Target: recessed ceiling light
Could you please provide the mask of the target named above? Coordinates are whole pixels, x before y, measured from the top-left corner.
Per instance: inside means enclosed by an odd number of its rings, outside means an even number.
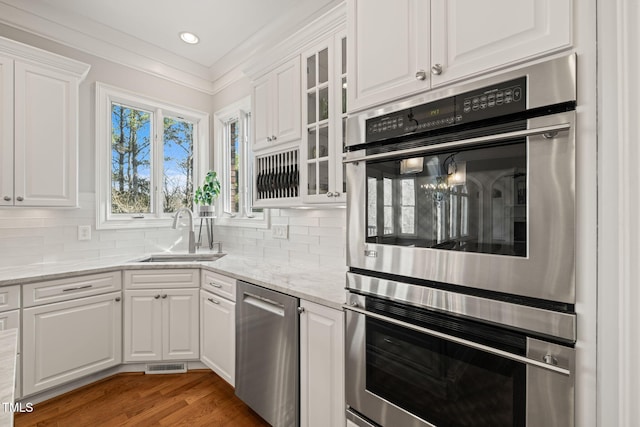
[[[199,42],[199,38],[194,34],[189,32],[181,32],[180,35],[181,41],[182,39],[185,43],[192,44],[196,44]]]

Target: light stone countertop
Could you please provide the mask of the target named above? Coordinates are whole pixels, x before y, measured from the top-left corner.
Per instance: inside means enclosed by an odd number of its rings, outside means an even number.
[[[228,254],[223,257],[211,262],[135,262],[147,256],[124,256],[85,260],[35,264],[31,265],[6,268],[0,268],[0,286],[15,285],[87,274],[93,274],[120,269],[124,270],[133,269],[202,268],[304,299],[340,310],[345,301],[346,268],[326,268],[271,262],[261,259]]]
[[[9,409],[9,405],[14,403],[15,378],[17,351],[17,338],[18,334],[17,329],[0,330],[0,423],[0,427],[13,426],[13,414]]]

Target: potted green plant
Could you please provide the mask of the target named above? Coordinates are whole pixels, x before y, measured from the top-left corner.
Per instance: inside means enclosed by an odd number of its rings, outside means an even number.
[[[213,204],[220,193],[221,185],[217,177],[217,173],[214,171],[209,171],[206,175],[203,184],[195,190],[194,197],[194,203],[200,206],[199,211],[199,215],[202,217],[212,217],[215,213],[215,208]]]

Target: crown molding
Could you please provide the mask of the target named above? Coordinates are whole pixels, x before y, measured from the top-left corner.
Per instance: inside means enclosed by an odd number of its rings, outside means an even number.
[[[0,52],[15,58],[19,58],[23,60],[36,62],[40,65],[51,67],[65,71],[75,76],[81,81],[85,78],[91,66],[88,64],[75,60],[41,49],[22,43],[4,37],[0,37]]]
[[[208,94],[214,95],[247,76],[252,78],[285,61],[290,59],[312,42],[338,29],[346,23],[346,7],[343,0],[335,0],[302,23],[303,27],[278,43],[280,34],[274,34],[273,27],[257,32],[211,67],[206,67],[184,58],[167,52],[158,47],[93,21],[78,19],[62,14],[54,8],[45,6],[39,16],[20,7],[23,0],[0,0],[0,23],[33,34],[86,53]],[[289,18],[282,17],[282,25]],[[273,58],[278,58],[277,64],[273,62]],[[57,22],[66,22],[65,26]]]
[[[36,15],[20,8],[20,0],[0,0],[0,22],[8,26],[22,30],[106,60],[135,69],[208,94],[213,94],[213,84],[209,69],[184,58],[168,53],[160,48],[92,21],[82,20],[73,23],[73,27],[62,25],[42,16]],[[52,7],[42,11],[49,17],[54,18],[60,13]]]

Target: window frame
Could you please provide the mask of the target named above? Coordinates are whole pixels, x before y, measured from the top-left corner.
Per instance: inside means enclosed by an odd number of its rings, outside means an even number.
[[[250,176],[249,170],[254,170],[254,156],[250,137],[248,133],[252,130],[250,124],[246,119],[251,117],[251,97],[246,97],[225,107],[214,113],[214,127],[215,131],[214,144],[214,160],[215,168],[221,176],[221,196],[216,200],[216,214],[215,224],[223,226],[249,227],[267,229],[270,223],[269,209],[264,208],[262,217],[252,217],[247,214],[247,204],[252,207],[254,183]],[[229,168],[227,167],[229,160],[225,146],[227,129],[226,124],[236,118],[242,131],[240,146],[240,154],[241,162],[245,167],[241,168],[239,176],[239,191],[242,196],[240,206],[240,215],[232,215],[228,210],[225,202],[229,191]]]
[[[193,149],[194,155],[193,176],[194,188],[203,179],[206,172],[209,156],[209,114],[182,106],[171,104],[127,90],[96,82],[96,210],[96,229],[121,229],[167,227],[171,225],[172,213],[163,213],[162,198],[162,180],[163,168],[156,166],[164,162],[163,151],[157,147],[163,147],[164,117],[179,118],[193,123]],[[129,107],[153,112],[154,120],[152,126],[153,138],[151,150],[151,184],[153,188],[151,196],[153,212],[140,215],[134,214],[112,214],[111,209],[111,141],[112,124],[111,115],[113,102]]]

